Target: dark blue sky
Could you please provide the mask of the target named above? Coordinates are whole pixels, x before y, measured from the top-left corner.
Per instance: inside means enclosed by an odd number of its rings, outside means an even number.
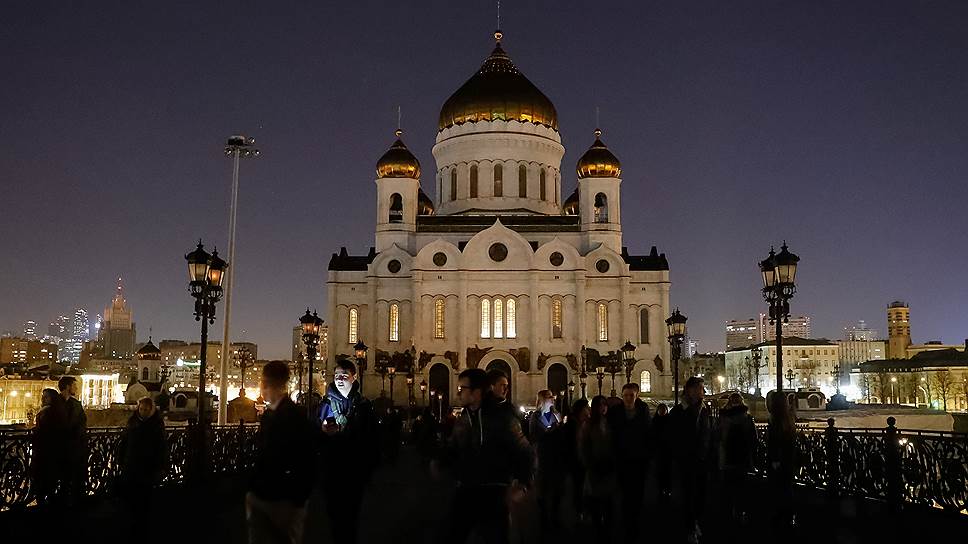
[[[153,327],[156,338],[196,338],[183,257],[198,237],[226,246],[230,165],[220,152],[226,136],[241,131],[258,138],[263,157],[243,164],[233,323],[261,346],[261,355],[288,357],[290,328],[307,305],[324,307],[326,263],[340,245],[363,254],[373,240],[374,162],[392,142],[398,104],[402,107],[406,142],[424,165],[424,188],[431,194],[432,147],[440,104],[477,69],[492,47],[495,2],[199,2],[33,2],[8,3],[0,20],[0,187],[4,200],[0,216],[0,330],[18,330],[26,318],[45,323],[76,306],[102,312],[120,273],[142,337]],[[633,253],[657,245],[670,259],[673,303],[681,307],[702,350],[723,348],[723,321],[762,312],[756,262],[785,237],[802,259],[793,313],[812,315],[815,335],[838,336],[844,326],[860,318],[886,333],[885,305],[899,297],[911,303],[914,341],[962,342],[968,335],[966,225],[968,193],[968,4],[961,1],[503,2],[505,47],[519,68],[555,102],[566,152],[562,167],[564,195],[575,187],[574,162],[591,142],[597,105],[606,143],[623,160],[624,238]]]

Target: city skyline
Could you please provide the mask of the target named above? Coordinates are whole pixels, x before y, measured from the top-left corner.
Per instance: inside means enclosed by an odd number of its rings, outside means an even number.
[[[207,5],[171,14],[125,5],[111,19],[78,7],[12,6],[0,67],[20,84],[0,89],[5,103],[21,105],[0,137],[0,180],[22,203],[0,217],[0,227],[12,256],[0,270],[0,330],[20,330],[27,319],[42,325],[84,307],[95,320],[121,274],[143,335],[151,327],[157,337],[198,340],[183,258],[200,236],[208,246],[226,247],[230,165],[220,153],[226,137],[240,131],[257,138],[263,156],[242,166],[232,341],[253,340],[271,358],[287,357],[291,331],[306,305],[326,309],[325,280],[332,239],[361,255],[372,245],[373,165],[392,140],[399,105],[408,148],[432,171],[431,147],[440,104],[489,48],[493,27],[491,2],[468,6],[341,6],[285,16],[264,5],[232,14]],[[505,45],[523,72],[550,95],[558,107],[566,153],[562,166],[563,195],[576,186],[572,166],[587,146],[599,107],[604,136],[623,162],[626,231],[644,253],[654,244],[669,257],[672,304],[689,317],[690,334],[706,350],[723,349],[722,323],[764,312],[756,263],[785,238],[802,259],[792,313],[813,316],[814,336],[839,338],[844,327],[862,319],[883,333],[887,303],[900,298],[910,303],[913,338],[963,343],[968,326],[963,306],[968,290],[959,275],[937,273],[968,266],[968,256],[951,248],[968,191],[962,183],[968,164],[963,134],[968,114],[962,99],[968,83],[958,52],[968,47],[963,7],[921,5],[916,25],[904,5],[819,3],[811,7],[702,4],[702,8],[611,4],[609,22],[590,21],[580,7],[537,5],[504,7]],[[249,41],[246,55],[228,55],[225,44]],[[532,32],[530,20],[549,18],[543,32]],[[441,28],[464,30],[445,34],[450,46],[440,48]],[[581,78],[589,66],[605,77]],[[432,174],[423,179],[432,195]]]

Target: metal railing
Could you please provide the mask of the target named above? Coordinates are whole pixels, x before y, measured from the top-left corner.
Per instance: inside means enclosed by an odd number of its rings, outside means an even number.
[[[823,489],[836,496],[852,496],[885,501],[898,508],[906,504],[924,506],[955,513],[968,514],[968,434],[943,432],[897,429],[895,418],[889,417],[885,429],[837,429],[833,418],[827,419],[827,429],[797,428],[797,465],[794,469],[795,482],[808,486]],[[767,425],[757,424],[757,444],[754,457],[754,472],[764,476],[767,472]]]
[[[0,511],[26,508],[35,502],[30,473],[33,450],[31,429],[16,430],[0,430]],[[125,429],[121,427],[111,428],[89,428],[86,433],[87,465],[84,496],[102,496],[112,493],[121,474],[120,445]],[[210,472],[217,474],[239,473],[251,467],[255,455],[255,438],[259,424],[238,424],[222,426],[211,425],[207,433]],[[168,464],[162,479],[162,485],[177,485],[186,482],[192,464],[196,431],[193,426],[167,427]]]

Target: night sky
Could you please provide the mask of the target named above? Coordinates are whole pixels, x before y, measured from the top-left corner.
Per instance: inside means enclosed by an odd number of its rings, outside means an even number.
[[[0,20],[0,175],[3,257],[0,261],[0,330],[19,331],[26,319],[36,319],[41,333],[56,315],[78,307],[102,313],[121,274],[140,337],[197,339],[183,256],[199,237],[226,250],[231,164],[221,153],[226,136],[240,132],[256,137],[263,156],[242,164],[233,319],[234,336],[260,343],[260,356],[288,358],[291,328],[307,305],[325,309],[326,264],[341,245],[361,255],[373,244],[375,162],[393,141],[397,105],[401,106],[405,141],[423,164],[423,188],[433,195],[433,144],[440,105],[478,68],[493,46],[495,2],[58,2],[6,2]],[[968,226],[968,2],[948,1],[575,2],[506,0],[502,5],[504,44],[516,65],[556,104],[564,146],[563,196],[577,184],[573,164],[590,144],[598,105],[604,140],[623,163],[624,244],[639,254],[656,245],[671,261],[672,303],[681,308],[702,351],[724,348],[723,322],[764,311],[756,262],[785,238],[802,259],[792,313],[813,316],[814,336],[840,337],[843,327],[862,318],[886,335],[886,305],[897,298],[910,302],[914,341],[963,342],[968,335]]]

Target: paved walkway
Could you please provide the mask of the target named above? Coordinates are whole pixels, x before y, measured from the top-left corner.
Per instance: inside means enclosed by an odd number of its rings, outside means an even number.
[[[0,514],[0,541],[33,542],[45,535],[66,535],[73,542],[128,542],[140,544],[155,542],[246,543],[243,506],[244,482],[228,480],[209,484],[203,491],[183,487],[161,492],[151,514],[133,526],[124,509],[128,506],[115,500],[100,500],[84,512],[65,517],[39,511]],[[968,531],[968,516],[954,518],[933,512],[909,511],[900,516],[891,516],[883,505],[846,499],[833,501],[820,493],[798,488],[797,496],[799,527],[790,534],[774,534],[769,527],[770,501],[761,482],[754,482],[747,491],[755,508],[748,526],[733,525],[714,514],[724,491],[714,484],[709,490],[703,542],[761,542],[765,539],[786,543],[795,542],[832,544],[924,542],[932,537],[964,538]],[[413,451],[405,448],[396,463],[379,468],[365,497],[360,534],[362,544],[397,543],[430,544],[453,506],[451,483],[433,480]],[[615,535],[596,535],[574,522],[575,516],[566,501],[561,513],[562,525],[554,535],[539,535],[536,525],[537,505],[531,500],[514,513],[515,544],[621,542]],[[641,519],[642,542],[682,542],[677,530],[680,515],[675,504],[660,507],[654,500],[648,500]],[[332,543],[322,497],[318,493],[311,498],[305,543]]]

